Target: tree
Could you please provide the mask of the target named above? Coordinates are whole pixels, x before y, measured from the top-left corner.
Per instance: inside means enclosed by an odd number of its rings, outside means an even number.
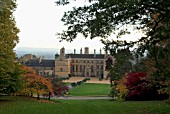
[[[166,44],[165,42],[155,46],[150,49],[148,58],[147,63],[149,69],[148,69],[152,74],[153,77],[152,78],[153,82],[158,84],[160,85],[160,89],[159,92],[162,93],[168,93],[170,96],[170,40],[168,40],[170,39],[166,40]],[[164,46],[161,46],[162,45]]]
[[[23,91],[20,93],[25,95],[28,94],[26,95],[31,95],[32,98],[33,94],[34,93],[38,94],[37,95],[38,100],[41,94],[42,95],[48,94],[49,100],[50,98],[50,97],[53,93],[53,87],[51,83],[51,80],[49,79],[47,79],[42,76],[36,74],[35,70],[29,67],[23,66],[22,68],[25,72],[24,76],[23,74],[23,78],[24,82],[23,80],[24,87]]]
[[[113,81],[117,81],[122,78],[125,74],[126,73],[131,71],[132,69],[132,64],[130,60],[132,59],[132,55],[129,49],[115,49],[115,51],[114,51],[115,53],[110,53],[115,56],[114,57],[115,61],[114,59],[113,61],[113,57],[109,56],[106,61],[106,70],[109,70],[108,76],[106,77],[110,77],[111,86]],[[114,63],[112,62],[114,61]]]
[[[72,11],[65,12],[62,20],[67,27],[67,30],[63,31],[62,33],[58,33],[59,38],[62,40],[71,41],[76,38],[78,33],[80,33],[87,37],[89,36],[91,39],[97,37],[101,37],[106,49],[108,49],[114,45],[116,45],[116,48],[124,46],[129,47],[133,47],[136,43],[138,46],[137,53],[144,54],[146,50],[150,53],[155,52],[154,54],[151,54],[155,61],[155,65],[157,66],[156,75],[165,78],[169,81],[169,70],[163,68],[164,64],[161,69],[159,62],[157,53],[158,54],[162,52],[161,49],[166,43],[170,38],[170,2],[167,0],[88,0],[92,3],[88,6],[73,8]],[[111,40],[107,39],[108,35],[109,36],[117,30],[119,31],[117,35],[118,38],[126,34],[128,34],[132,31],[129,31],[128,27],[132,27],[138,31],[142,31],[144,35],[136,41],[126,42],[128,41],[122,41],[118,39]],[[58,0],[56,4],[63,5],[68,4],[70,0]],[[163,56],[167,56],[167,54],[163,53]],[[106,40],[102,39],[106,38]],[[166,75],[163,74],[166,73]],[[169,89],[170,85],[169,83]],[[170,93],[170,88],[169,92]]]
[[[11,83],[17,81],[17,76],[15,72],[16,70],[17,63],[15,63],[15,53],[13,50],[16,45],[18,42],[18,37],[17,35],[19,31],[17,27],[16,26],[15,20],[13,14],[14,11],[16,7],[16,1],[14,0],[1,0],[0,3],[0,94],[3,94],[13,92],[7,89],[11,89]],[[15,87],[17,87],[16,85]]]
[[[112,69],[109,70],[112,72],[112,81],[121,79],[122,76],[131,71],[132,67],[132,62],[131,64],[130,59],[132,59],[132,54],[131,54],[129,49],[117,49],[117,52],[114,57],[115,57],[116,61],[115,59],[115,64],[114,64]]]
[[[63,94],[69,91],[69,89],[64,83],[63,81],[62,83],[62,79],[57,77],[53,77],[52,81],[54,94],[56,96],[63,96]]]
[[[138,51],[143,53],[147,48],[148,50],[153,47],[158,43],[165,41],[170,38],[170,33],[168,32],[170,28],[170,24],[169,20],[170,16],[170,2],[166,0],[146,0],[148,1],[142,0],[88,0],[92,3],[88,6],[73,8],[72,11],[65,12],[62,19],[61,19],[67,27],[67,30],[63,31],[62,33],[58,33],[58,37],[63,40],[71,41],[76,38],[77,34],[80,33],[86,37],[90,36],[91,39],[97,37],[105,38],[108,40],[101,40],[106,46],[107,48],[116,44],[116,46],[132,46],[135,44],[139,45]],[[129,34],[130,32],[127,27],[132,27],[140,31],[143,31],[145,35],[136,41],[129,42],[125,41],[121,41],[118,39],[113,40],[109,40],[106,38],[117,30],[119,30],[118,37],[122,35]],[[56,4],[63,5],[68,4],[70,0],[58,0]]]
[[[148,75],[147,77],[146,73],[142,72],[138,72],[134,73],[128,73],[126,77],[124,78],[126,79],[124,83],[126,87],[127,90],[128,88],[128,91],[125,97],[127,101],[128,100],[163,100],[168,98],[168,94],[167,93],[159,94],[157,91],[159,88],[160,87],[158,83],[155,87],[155,85],[153,85],[153,83],[148,80],[147,79]]]
[[[132,64],[130,60],[131,60],[133,56],[132,55],[132,54],[129,49],[116,49],[116,53],[114,53],[114,57],[115,59],[114,64],[109,63],[113,61],[109,58],[106,61],[106,67],[108,68],[109,72],[108,76],[109,74],[112,89],[110,95],[110,96],[115,97],[119,96],[118,95],[118,92],[117,87],[120,80],[121,79],[122,79],[125,74],[129,72],[131,72],[132,68]]]
[[[86,37],[90,36],[90,38],[99,37],[103,38],[107,38],[112,33],[119,29],[120,31],[118,35],[123,35],[130,32],[130,31],[126,30],[129,28],[121,29],[120,30],[121,26],[128,25],[134,25],[134,28],[143,31],[145,30],[146,34],[146,36],[145,37],[141,37],[138,41],[133,41],[135,42],[128,43],[125,41],[118,42],[116,41],[106,41],[105,43],[109,45],[115,44],[115,43],[120,46],[128,45],[130,46],[136,43],[147,44],[147,46],[155,45],[156,43],[165,39],[169,38],[169,18],[170,4],[168,1],[164,0],[146,0],[148,1],[142,0],[89,0],[90,2],[93,1],[91,5],[82,7],[75,8],[74,7],[72,11],[65,12],[63,17],[62,20],[67,27],[67,30],[62,32],[58,34],[60,39],[64,40],[71,41],[76,38],[77,34],[81,33]],[[62,5],[69,2],[71,0],[58,0],[57,3],[61,5],[62,3]],[[165,33],[163,35],[159,34],[161,33]]]
[[[21,76],[23,72],[22,71],[20,68],[20,65],[16,64],[14,71],[15,72],[10,73],[10,77],[11,76],[9,81],[10,83],[6,88],[4,91],[4,93],[9,94],[14,94],[22,90],[23,88],[21,87],[23,87],[22,83],[21,79],[22,81],[22,76]]]

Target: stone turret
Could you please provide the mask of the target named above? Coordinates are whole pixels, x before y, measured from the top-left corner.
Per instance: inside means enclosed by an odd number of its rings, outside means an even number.
[[[65,48],[64,47],[60,49],[60,55],[65,56]]]

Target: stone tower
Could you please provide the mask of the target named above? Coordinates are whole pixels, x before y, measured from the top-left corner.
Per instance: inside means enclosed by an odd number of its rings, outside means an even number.
[[[64,47],[60,49],[60,54],[61,56],[65,56],[65,48]]]

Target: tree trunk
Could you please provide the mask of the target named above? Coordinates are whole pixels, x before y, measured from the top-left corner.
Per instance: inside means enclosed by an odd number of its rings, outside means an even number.
[[[39,93],[37,93],[37,94],[37,98],[39,101],[40,97]]]
[[[168,89],[169,99],[168,99],[170,102],[170,84],[168,84]]]
[[[31,97],[33,97],[33,93],[31,91]]]
[[[50,100],[51,92],[49,92],[48,97],[49,101]]]

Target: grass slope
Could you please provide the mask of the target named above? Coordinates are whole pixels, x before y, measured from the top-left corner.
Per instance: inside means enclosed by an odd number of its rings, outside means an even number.
[[[99,96],[108,95],[111,89],[110,86],[110,84],[100,84],[88,83],[84,83],[76,87],[71,90],[70,91],[70,95],[73,96]]]
[[[34,100],[30,100],[29,98],[17,97],[6,97],[7,100],[0,100],[0,114],[170,114],[170,105],[165,104],[163,101],[139,101],[141,102],[133,101],[128,101],[120,102],[116,101],[100,100],[55,100],[58,102],[54,103],[46,103],[38,102]]]

